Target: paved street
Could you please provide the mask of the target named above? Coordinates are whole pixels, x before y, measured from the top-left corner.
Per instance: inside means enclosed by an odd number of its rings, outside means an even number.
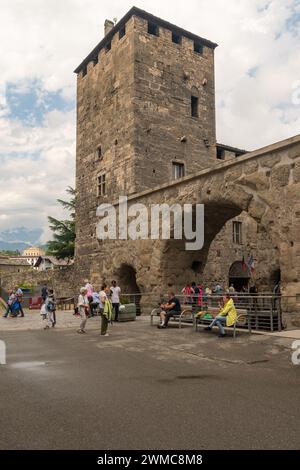
[[[299,448],[300,411],[300,366],[291,365],[291,339],[242,334],[234,341],[231,337],[220,341],[215,334],[194,332],[190,326],[180,330],[175,326],[163,331],[150,327],[148,318],[140,318],[134,323],[118,324],[113,327],[109,338],[99,338],[99,318],[90,320],[88,332],[85,336],[77,335],[73,327],[46,331],[34,329],[27,331],[0,331],[0,339],[7,341],[7,366],[0,366],[0,408],[1,424],[0,449],[143,449],[169,449],[284,448]]]

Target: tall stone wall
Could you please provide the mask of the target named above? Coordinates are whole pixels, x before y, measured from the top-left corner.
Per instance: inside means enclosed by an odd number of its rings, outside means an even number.
[[[38,271],[34,271],[18,273],[2,274],[0,276],[0,286],[7,291],[23,284],[29,285],[38,288],[46,283],[49,287],[53,288],[57,297],[73,297],[77,292],[76,283],[74,279],[74,266],[70,266],[63,269],[48,270],[44,272]]]
[[[135,144],[136,171],[135,175],[136,183],[140,190],[153,187],[172,181],[172,162],[182,163],[185,167],[185,174],[189,175],[199,170],[215,163],[216,155],[214,65],[214,48],[204,46],[202,55],[194,51],[194,41],[181,35],[180,45],[173,42],[171,29],[159,27],[157,36],[148,33],[148,24],[145,19],[134,17],[134,57],[135,63],[134,78]],[[192,95],[198,98],[198,117],[193,117],[191,113],[191,99]]]
[[[76,180],[77,196],[76,219],[76,265],[81,277],[89,277],[90,272],[104,272],[106,262],[96,239],[96,211],[99,203],[112,202],[121,195],[129,195],[172,180],[172,162],[184,163],[186,174],[190,174],[213,163],[216,157],[215,138],[214,55],[214,46],[204,45],[202,55],[194,51],[194,41],[182,35],[181,44],[173,43],[171,29],[158,26],[159,37],[148,33],[148,21],[134,14],[126,23],[125,35],[120,38],[119,30],[114,34],[109,45],[101,49],[96,60],[90,62],[85,72],[78,73],[77,98],[77,151]],[[191,117],[191,98],[192,94],[199,98],[199,117]],[[100,174],[105,174],[105,195],[98,195],[97,180]]]
[[[78,268],[84,277],[88,275],[92,260],[99,249],[96,239],[96,231],[95,227],[97,206],[102,202],[114,200],[119,194],[131,193],[135,191],[134,133],[134,110],[133,106],[134,78],[134,48],[133,33],[134,23],[132,18],[126,25],[126,35],[119,40],[119,33],[113,37],[110,50],[101,48],[96,64],[91,62],[87,68],[87,74],[79,73],[77,81],[77,144],[76,177],[77,200],[76,213],[76,256]],[[104,197],[98,194],[97,182],[98,176],[104,173],[106,181],[106,193]]]

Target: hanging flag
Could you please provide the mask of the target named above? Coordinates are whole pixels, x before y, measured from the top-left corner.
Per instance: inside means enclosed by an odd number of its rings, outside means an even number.
[[[248,267],[252,273],[254,272],[255,260],[253,256],[254,255],[250,255],[250,256],[247,263]]]

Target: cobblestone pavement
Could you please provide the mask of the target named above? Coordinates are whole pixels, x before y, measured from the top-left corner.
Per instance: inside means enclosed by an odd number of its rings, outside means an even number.
[[[36,311],[25,310],[25,317],[23,318],[19,317],[15,318],[10,317],[6,318],[0,317],[0,331],[13,331],[32,330],[36,330],[43,329],[44,323],[41,318],[40,313],[37,309]],[[56,315],[57,321],[56,329],[74,328],[74,329],[78,328],[80,321],[80,317],[73,315],[73,311],[57,311]],[[90,329],[95,329],[100,327],[100,317],[96,317],[89,320],[88,325]]]

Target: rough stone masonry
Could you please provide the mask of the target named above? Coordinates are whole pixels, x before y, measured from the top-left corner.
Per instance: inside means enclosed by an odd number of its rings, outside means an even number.
[[[300,137],[296,136],[281,143],[243,155],[232,152],[228,161],[220,162],[215,127],[214,43],[191,33],[134,7],[116,24],[106,24],[106,36],[77,68],[77,133],[76,182],[77,191],[75,284],[77,289],[87,277],[97,286],[103,281],[117,276],[123,285],[123,290],[160,293],[170,287],[178,290],[188,281],[196,280],[205,283],[220,281],[227,284],[231,264],[254,252],[257,262],[255,279],[263,288],[270,289],[275,280],[274,273],[280,273],[284,292],[294,297],[294,305],[299,306],[300,294]],[[96,210],[100,203],[116,201],[120,195],[129,195],[134,202],[189,202],[206,204],[205,246],[201,252],[187,253],[178,241],[99,241],[96,237]],[[240,221],[244,226],[243,239],[234,242],[232,238],[232,221]]]

